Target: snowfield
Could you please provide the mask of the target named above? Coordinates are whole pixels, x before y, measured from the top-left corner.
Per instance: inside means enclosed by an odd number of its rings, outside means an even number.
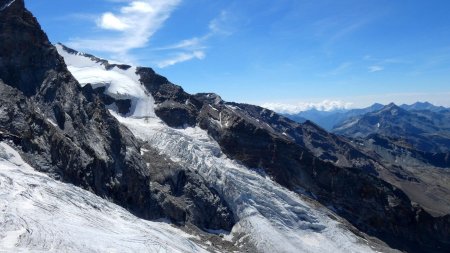
[[[54,180],[44,174],[37,172],[22,160],[19,154],[6,143],[0,141],[0,252],[117,252],[181,253],[208,252],[190,240],[190,236],[182,231],[162,222],[151,222],[137,218],[124,209],[87,191],[77,187]]]
[[[227,158],[222,152],[219,145],[203,130],[198,127],[193,128],[179,129],[170,128],[154,115],[153,105],[145,107],[150,110],[147,115],[132,113],[123,117],[113,110],[109,110],[121,123],[129,128],[136,137],[146,142],[187,169],[198,172],[227,202],[233,211],[238,221],[230,234],[225,237],[238,243],[245,241],[249,242],[261,252],[273,253],[296,252],[310,253],[363,252],[376,252],[366,240],[359,238],[349,231],[345,225],[328,210],[317,204],[307,200],[277,184],[271,180]],[[134,101],[155,101],[147,92],[137,94],[143,87],[135,73],[125,73],[116,67],[107,71],[102,65],[87,62],[91,60],[81,54],[69,54],[63,50],[60,54],[65,58],[66,62],[76,79],[83,85],[87,84],[92,78],[98,84],[116,83],[121,86],[125,86],[120,91],[121,96],[134,97]],[[116,74],[125,75],[135,82],[122,82],[118,79],[114,79]],[[106,86],[106,94],[117,94],[114,85]],[[105,75],[104,71],[111,72]]]
[[[68,69],[76,78],[81,85],[91,84],[94,89],[100,87],[106,87],[105,93],[115,99],[130,99],[132,102],[131,111],[128,116],[139,117],[154,116],[154,101],[152,96],[148,94],[144,86],[139,83],[139,78],[136,74],[136,67],[132,67],[126,70],[115,67],[112,72],[107,70],[100,62],[96,62],[81,53],[77,54],[71,54],[64,50],[62,46],[59,43],[56,47],[59,53],[65,60],[68,66]]]

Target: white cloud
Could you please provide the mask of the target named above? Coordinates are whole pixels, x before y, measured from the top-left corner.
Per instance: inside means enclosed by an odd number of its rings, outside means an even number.
[[[384,70],[384,67],[383,66],[373,65],[375,66],[371,66],[368,68],[370,73],[372,73],[382,71]]]
[[[226,26],[226,22],[227,23],[229,19],[229,15],[227,11],[222,11],[219,16],[212,20],[210,22],[208,27],[209,27],[210,32],[214,34],[231,35],[232,33],[229,27]]]
[[[352,103],[335,100],[326,100],[319,102],[299,102],[290,104],[282,103],[265,103],[260,106],[275,111],[279,113],[290,114],[295,114],[300,112],[309,110],[314,109],[321,111],[330,111],[340,109],[349,109],[352,105]]]
[[[129,26],[122,21],[121,19],[117,18],[114,14],[110,13],[106,13],[102,15],[101,19],[97,22],[98,26],[104,29],[106,29],[122,31],[128,28]]]
[[[201,49],[205,47],[205,46],[202,45],[204,41],[208,39],[209,37],[209,33],[208,35],[201,37],[196,37],[189,39],[183,40],[175,44],[163,47],[158,48],[155,50],[165,50],[184,49]]]
[[[175,8],[180,4],[181,0],[138,0],[134,1],[116,1],[127,3],[116,13],[108,12],[101,14],[97,21],[97,26],[102,29],[113,31],[113,34],[103,37],[74,39],[69,41],[68,45],[80,50],[89,50],[101,52],[106,52],[114,54],[116,58],[122,59],[126,58],[130,50],[146,46],[152,36],[159,30]]]
[[[170,66],[175,65],[175,64],[187,61],[194,59],[204,59],[206,55],[205,54],[203,51],[193,51],[195,52],[187,53],[180,53],[173,57],[162,61],[158,63],[158,67],[160,68],[164,68]]]

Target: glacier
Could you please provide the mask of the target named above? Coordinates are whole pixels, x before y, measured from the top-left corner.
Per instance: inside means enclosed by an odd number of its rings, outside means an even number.
[[[125,252],[196,253],[209,252],[192,240],[193,237],[167,223],[146,221],[136,217],[124,209],[94,194],[73,185],[57,181],[42,173],[36,171],[22,159],[9,143],[0,142],[0,252]]]
[[[290,191],[274,182],[269,178],[228,158],[222,152],[219,145],[203,130],[198,127],[190,127],[182,129],[171,128],[156,116],[154,110],[158,105],[154,104],[154,100],[139,81],[140,77],[134,72],[137,68],[132,67],[125,71],[117,67],[107,69],[104,65],[81,53],[69,53],[60,45],[56,45],[60,55],[64,57],[69,69],[82,86],[89,83],[95,87],[106,87],[105,93],[114,96],[131,99],[137,108],[126,115],[121,115],[111,107],[110,112],[139,139],[147,143],[185,168],[196,172],[206,180],[229,204],[236,217],[237,223],[229,234],[224,235],[226,239],[232,241],[238,246],[244,241],[248,241],[260,252],[287,252],[377,252],[384,247],[356,235],[351,231],[351,226],[327,209],[316,202],[298,194]]]

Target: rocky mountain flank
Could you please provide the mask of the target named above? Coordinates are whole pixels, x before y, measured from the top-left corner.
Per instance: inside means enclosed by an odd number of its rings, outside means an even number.
[[[268,174],[277,182],[291,190],[311,196],[332,209],[348,220],[359,229],[371,235],[381,238],[392,246],[412,252],[446,251],[448,247],[448,237],[446,233],[449,216],[441,217],[433,217],[419,205],[414,205],[406,194],[400,189],[384,180],[382,174],[392,174],[392,167],[384,165],[364,149],[358,147],[349,140],[329,133],[309,121],[299,124],[266,109],[257,106],[225,102],[217,94],[207,93],[191,95],[187,93],[180,87],[172,83],[149,68],[138,68],[137,73],[141,76],[140,80],[156,101],[155,112],[166,124],[174,128],[183,128],[197,125],[206,130],[210,136],[216,140],[225,154],[247,166]],[[131,104],[131,101],[115,99],[104,94],[103,87],[95,90],[106,102],[118,105],[123,104]],[[66,48],[67,52],[78,53],[78,52]],[[124,114],[130,113],[125,110]]]
[[[168,218],[181,224],[192,223],[203,229],[232,229],[236,219],[228,204],[205,178],[180,168],[180,164],[169,160],[150,146],[145,146],[114,118],[106,108],[114,105],[124,115],[130,112],[133,101],[110,96],[103,87],[87,85],[82,88],[70,73],[62,58],[50,43],[34,17],[24,7],[23,0],[17,0],[0,12],[0,135],[0,139],[13,141],[28,163],[38,169],[64,181],[80,186],[117,203],[143,218],[149,219]],[[140,81],[155,100],[155,114],[174,130],[196,125],[206,131],[220,146],[223,153],[246,166],[267,175],[281,185],[299,194],[310,196],[352,223],[359,230],[383,240],[392,247],[410,252],[450,252],[450,215],[434,217],[400,189],[382,178],[380,173],[393,169],[347,139],[329,133],[309,121],[299,124],[275,113],[257,106],[225,102],[217,95],[208,93],[192,95],[172,83],[149,68],[138,68],[136,72],[140,77]],[[97,58],[105,66],[129,69],[128,65],[114,65]],[[0,0],[0,6],[6,6],[10,1]],[[68,53],[79,54],[74,50],[64,48]]]
[[[0,12],[0,139],[13,140],[16,146],[22,150],[24,158],[35,168],[62,180],[80,186],[121,205],[140,217],[148,219],[168,218],[177,223],[191,222],[205,229],[229,229],[234,225],[233,215],[219,195],[207,186],[202,178],[181,172],[176,164],[160,164],[167,159],[156,152],[152,153],[151,158],[142,157],[140,153],[141,145],[127,129],[119,124],[115,118],[111,116],[101,99],[89,89],[83,90],[67,69],[65,63],[40,27],[36,19],[25,9],[23,0],[17,0]],[[1,0],[0,7],[9,2]],[[147,168],[146,161],[152,165]]]

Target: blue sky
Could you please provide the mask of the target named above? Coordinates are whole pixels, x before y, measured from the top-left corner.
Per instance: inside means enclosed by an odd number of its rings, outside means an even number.
[[[216,92],[226,100],[266,105],[275,108],[287,106],[330,105],[360,107],[376,102],[408,103],[425,100],[450,107],[450,1],[388,0],[322,0],[318,1],[286,0],[137,0],[87,0],[67,1],[45,0],[34,1],[26,0],[27,7],[35,14],[52,42],[62,42],[76,49],[107,58],[152,67],[189,92]]]

